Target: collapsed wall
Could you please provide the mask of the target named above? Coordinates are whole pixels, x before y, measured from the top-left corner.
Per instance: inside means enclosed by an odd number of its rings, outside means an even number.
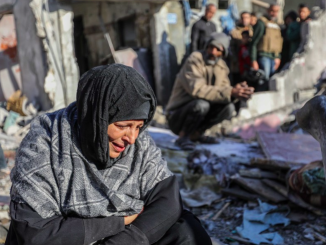
[[[60,4],[56,1],[28,0],[21,1],[11,0],[0,1],[0,15],[4,16],[0,23],[5,24],[5,28],[0,29],[2,37],[0,41],[2,54],[0,56],[0,100],[3,101],[8,99],[15,91],[19,90],[40,110],[46,111],[52,108],[57,109],[64,107],[75,100],[79,74],[74,52],[73,27],[73,13],[68,5],[64,4]]]
[[[47,73],[45,78],[44,89],[52,103],[53,109],[60,109],[75,101],[77,86],[79,78],[79,72],[74,53],[73,28],[73,13],[70,6],[59,3],[55,1],[33,0],[30,4],[36,20],[37,35],[41,38],[44,50],[45,50],[47,63]]]

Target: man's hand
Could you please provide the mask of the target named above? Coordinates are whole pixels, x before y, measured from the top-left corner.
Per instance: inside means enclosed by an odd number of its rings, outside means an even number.
[[[124,221],[125,225],[129,225],[130,224],[143,212],[144,208],[143,206],[143,208],[139,214],[136,214],[129,216],[124,217]]]
[[[273,61],[275,62],[274,69],[275,71],[279,68],[281,61],[279,58],[277,58]]]
[[[246,100],[250,99],[251,96],[254,92],[254,88],[252,87],[248,87],[247,83],[245,82],[243,82],[238,84],[234,87],[233,88],[231,92],[231,96],[238,99],[242,100]]]
[[[257,61],[253,61],[252,64],[252,68],[255,70],[259,70],[259,65]]]

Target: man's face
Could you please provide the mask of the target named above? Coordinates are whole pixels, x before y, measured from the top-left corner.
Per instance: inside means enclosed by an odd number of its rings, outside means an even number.
[[[218,48],[211,44],[209,45],[208,46],[206,52],[207,50],[207,59],[211,61],[215,61],[218,58],[223,56],[223,47]]]
[[[205,14],[205,18],[209,21],[212,19],[215,14],[217,9],[216,8],[215,6],[211,6],[207,8]]]
[[[290,17],[286,17],[285,20],[285,25],[288,26],[293,22],[292,18]]]
[[[242,34],[242,44],[247,45],[249,43],[250,39],[249,35],[247,34]]]
[[[251,18],[250,22],[251,26],[255,26],[257,22],[257,17],[255,16],[251,16]]]
[[[268,10],[268,15],[274,20],[276,20],[278,16],[280,8],[279,6],[271,6]]]
[[[299,11],[299,16],[301,21],[302,21],[306,20],[309,16],[310,14],[310,10],[306,7],[302,7],[304,8],[300,8]]]
[[[251,15],[249,13],[245,13],[241,15],[241,21],[244,26],[249,26],[251,21]]]

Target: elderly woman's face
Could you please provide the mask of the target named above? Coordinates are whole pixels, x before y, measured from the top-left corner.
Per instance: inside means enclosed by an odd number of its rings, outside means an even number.
[[[117,158],[125,149],[128,145],[134,144],[139,134],[140,129],[144,126],[144,120],[130,120],[126,121],[121,121],[110,124],[107,131],[109,138],[109,147],[110,157],[113,158]]]

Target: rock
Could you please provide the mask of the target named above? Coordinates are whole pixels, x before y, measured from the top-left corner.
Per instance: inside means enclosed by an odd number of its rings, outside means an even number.
[[[9,221],[10,218],[7,211],[0,211],[0,220],[4,219],[8,219]]]
[[[321,241],[319,241],[314,244],[316,245],[321,245],[325,244]]]
[[[212,245],[224,245],[224,243],[223,243],[217,239],[212,237],[211,236]]]
[[[3,226],[0,226],[0,243],[4,243],[3,244],[5,243],[8,232]]]
[[[9,112],[5,109],[0,107],[0,126],[3,127],[4,125],[5,120],[6,118],[9,114]]]
[[[311,228],[308,228],[304,229],[303,233],[308,234],[306,233],[310,234],[308,233],[312,233],[315,231]]]
[[[243,215],[241,213],[237,213],[235,217],[238,218],[239,218]]]
[[[9,126],[6,131],[7,135],[11,136],[15,136],[15,134],[23,127],[21,127],[16,124]]]
[[[303,236],[305,237],[305,238],[312,241],[315,241],[315,237],[310,233],[307,234]]]
[[[214,222],[210,222],[208,225],[208,229],[209,231],[213,231],[215,227],[215,226]]]

